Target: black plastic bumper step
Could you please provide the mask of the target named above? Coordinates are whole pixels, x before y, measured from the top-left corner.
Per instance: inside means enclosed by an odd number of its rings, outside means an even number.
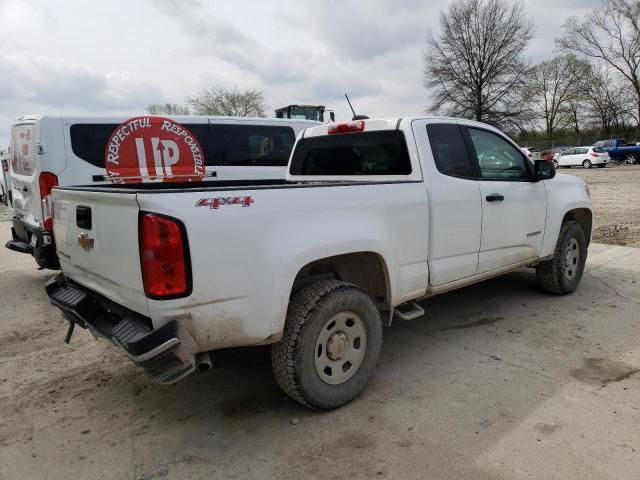
[[[57,288],[48,290],[48,293],[51,300],[52,300],[60,306],[67,309],[74,311],[78,308],[87,297],[86,293],[79,289],[69,285],[56,285]]]
[[[32,254],[33,250],[33,246],[29,243],[18,240],[13,239],[8,241],[5,246],[11,250],[16,251],[21,253]]]

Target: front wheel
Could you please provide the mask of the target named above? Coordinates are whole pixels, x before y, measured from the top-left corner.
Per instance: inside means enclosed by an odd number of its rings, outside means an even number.
[[[560,231],[557,244],[552,259],[538,264],[536,268],[537,283],[542,290],[549,293],[560,295],[571,293],[575,291],[580,282],[584,269],[587,253],[585,233],[580,225],[574,221],[566,221]]]
[[[333,409],[350,402],[364,389],[376,366],[382,346],[382,324],[379,312],[371,299],[361,288],[346,282],[335,280],[328,280],[314,283],[303,288],[290,301],[283,336],[280,342],[272,346],[272,366],[277,383],[287,395],[302,404],[315,409]]]
[[[590,160],[587,159],[582,162],[582,164],[583,168],[588,169],[592,167],[592,164]]]

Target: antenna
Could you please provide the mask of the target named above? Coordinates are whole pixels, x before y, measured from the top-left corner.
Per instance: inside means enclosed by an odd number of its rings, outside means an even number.
[[[357,115],[354,109],[346,92],[345,93],[345,97],[351,110],[353,114],[352,121],[359,120],[369,119],[369,117],[365,115]]]

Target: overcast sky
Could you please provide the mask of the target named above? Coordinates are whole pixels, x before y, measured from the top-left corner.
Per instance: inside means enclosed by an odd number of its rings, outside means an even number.
[[[134,114],[143,112],[147,103],[178,103],[212,85],[263,90],[269,114],[274,108],[292,103],[323,104],[336,110],[339,119],[350,117],[342,93],[348,92],[359,113],[375,116],[402,116],[422,114],[429,102],[423,83],[422,54],[428,29],[438,29],[438,11],[447,8],[448,0],[269,0],[123,0],[97,1],[67,0],[0,0],[0,145],[7,145],[10,125],[20,115],[35,113],[59,113]],[[581,16],[599,4],[599,0],[525,0],[526,9],[538,28],[525,56],[536,62],[553,55],[555,37],[565,19],[571,15]]]

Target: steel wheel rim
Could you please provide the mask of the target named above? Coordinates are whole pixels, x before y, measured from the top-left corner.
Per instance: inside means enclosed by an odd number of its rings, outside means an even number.
[[[567,244],[565,252],[563,269],[565,277],[570,280],[571,280],[576,276],[580,260],[580,249],[577,241],[575,238],[571,238]]]
[[[365,324],[359,315],[350,311],[343,311],[332,316],[323,326],[316,341],[314,362],[317,373],[324,382],[333,385],[337,385],[345,382],[356,374],[363,362],[367,346],[367,334]]]

